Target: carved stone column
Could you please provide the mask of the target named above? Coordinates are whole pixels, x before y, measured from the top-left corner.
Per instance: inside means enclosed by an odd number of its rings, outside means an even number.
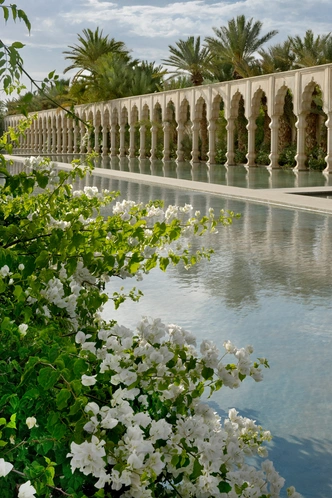
[[[324,173],[332,173],[332,112],[329,112],[327,116],[328,116],[328,118],[325,123],[327,127],[327,155],[325,158],[325,160],[327,164],[326,168],[324,169]]]
[[[146,157],[145,145],[146,135],[146,127],[145,125],[141,125],[139,130],[140,132],[140,143],[139,158],[141,159],[145,159]]]
[[[45,127],[43,127],[43,135],[42,144],[42,148],[41,150],[46,153],[49,152],[49,128],[48,123],[45,123]]]
[[[295,125],[297,129],[297,153],[295,157],[297,163],[294,169],[296,171],[306,170],[307,169],[306,165],[306,161],[307,157],[305,153],[305,139],[306,117],[306,113],[302,113],[298,115],[298,119]]]
[[[86,130],[84,124],[80,123],[79,130],[79,139],[80,137],[79,152],[82,154],[84,154],[86,150],[86,135],[85,137]]]
[[[192,157],[191,162],[194,163],[198,163],[199,161],[199,135],[200,123],[198,120],[194,120],[192,124],[191,131],[192,129]]]
[[[163,124],[164,140],[163,159],[165,161],[169,161],[170,159],[170,123],[167,121],[166,120]]]
[[[216,121],[211,119],[208,125],[209,143],[208,160],[208,164],[215,164],[216,150]]]
[[[230,118],[227,123],[226,127],[227,133],[227,149],[226,156],[227,160],[226,165],[230,166],[235,164],[235,158],[234,160],[235,155],[234,146],[234,140],[235,120],[232,118]]]
[[[41,152],[43,151],[43,131],[42,124],[40,124],[40,126],[38,130],[38,151]]]
[[[177,150],[176,155],[177,153],[177,159],[176,157],[177,162],[182,162],[184,159],[184,152],[182,147],[182,143],[184,136],[184,126],[183,122],[179,121],[178,123],[177,130]]]
[[[67,149],[67,153],[72,153],[73,151],[73,124],[72,120],[69,121],[68,132]]]
[[[87,142],[87,153],[91,153],[92,152],[91,135],[91,131],[89,127],[86,128]]]
[[[156,124],[152,124],[151,129],[151,143],[150,158],[151,160],[156,159],[157,145],[157,139],[158,127]]]
[[[102,130],[102,154],[103,156],[107,156],[108,154],[108,128],[106,123],[103,123]]]
[[[95,124],[94,129],[94,151],[97,153],[99,153],[100,149],[99,138],[100,129],[100,125],[99,124]]]
[[[256,122],[256,117],[251,116],[248,120],[248,123],[246,127],[248,131],[248,151],[246,155],[247,161],[247,166],[251,167],[256,166],[255,160],[256,156],[255,147],[255,132],[257,127]]]
[[[62,128],[60,124],[61,123],[57,123],[56,141],[56,151],[57,153],[61,153],[62,149],[61,138],[62,140]]]
[[[271,129],[271,150],[269,156],[270,161],[269,166],[269,167],[273,169],[277,169],[281,167],[280,166],[278,162],[279,156],[278,150],[279,142],[279,116],[277,115],[272,115],[271,120],[269,124],[269,128]]]
[[[52,153],[56,153],[56,143],[57,131],[55,126],[53,122],[52,123],[52,142],[51,151]]]
[[[119,131],[120,135],[120,148],[119,153],[120,157],[125,157],[126,154],[125,139],[126,124],[124,123],[120,123],[120,127]]]
[[[131,158],[135,158],[135,123],[131,123],[133,124],[130,124],[130,131],[129,129],[130,136],[129,153],[129,157]]]
[[[67,123],[65,120],[62,132],[62,147],[61,149],[62,153],[67,153],[68,135],[68,130]]]
[[[73,132],[73,152],[76,153],[78,152],[78,134],[79,130],[78,126],[75,121],[74,123]]]
[[[111,141],[111,149],[110,153],[111,157],[113,157],[117,156],[116,139],[116,123],[112,122],[114,123],[111,123],[110,137]]]

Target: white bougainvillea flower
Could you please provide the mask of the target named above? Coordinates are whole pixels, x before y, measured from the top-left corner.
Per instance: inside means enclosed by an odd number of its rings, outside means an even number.
[[[19,332],[22,335],[20,336],[25,336],[27,332],[28,326],[27,324],[23,323],[21,324],[20,324],[18,328]]]
[[[36,489],[31,485],[31,481],[30,480],[25,483],[21,485],[19,489],[18,498],[35,498]]]
[[[4,265],[0,270],[0,276],[4,278],[5,277],[11,275],[12,273],[9,268],[8,265]]]
[[[5,476],[12,470],[13,466],[11,463],[7,462],[2,458],[0,458],[0,477],[4,477]]]
[[[81,380],[82,378],[82,384],[85,386],[90,386],[94,385],[97,381],[96,379],[97,375],[91,376],[90,376],[83,374]]]
[[[33,417],[29,417],[26,419],[26,423],[29,429],[31,429],[36,426],[37,427],[38,427],[36,418],[32,416]]]

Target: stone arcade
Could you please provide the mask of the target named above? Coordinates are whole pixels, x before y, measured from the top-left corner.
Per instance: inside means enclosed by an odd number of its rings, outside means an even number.
[[[244,100],[244,114],[247,120],[248,139],[247,144],[247,167],[254,167],[256,158],[255,143],[256,121],[263,97],[266,101],[271,139],[269,168],[278,168],[280,119],[284,112],[284,105],[286,93],[289,89],[293,97],[293,110],[296,121],[294,131],[297,147],[295,170],[306,170],[306,137],[307,117],[310,113],[314,92],[318,86],[322,94],[323,108],[326,117],[323,121],[327,129],[327,138],[326,173],[332,173],[332,64],[328,64],[304,69],[194,87],[77,106],[74,111],[83,120],[92,123],[96,152],[106,155],[132,158],[136,156],[136,134],[139,133],[139,158],[144,159],[148,156],[151,160],[156,158],[158,128],[163,130],[163,161],[170,160],[170,141],[175,139],[176,157],[178,162],[183,161],[183,148],[182,144],[185,132],[190,131],[192,140],[191,163],[199,163],[199,141],[203,111],[206,115],[208,136],[208,164],[215,164],[216,156],[216,125],[222,103],[226,120],[227,140],[226,166],[234,165],[235,147],[235,126],[238,116],[240,99]],[[21,137],[19,146],[14,148],[14,153],[64,154],[69,153],[83,153],[92,151],[91,136],[86,141],[81,139],[86,135],[86,128],[82,122],[76,123],[61,109],[40,111],[25,137]],[[15,126],[22,117],[18,115],[5,117],[5,126]],[[151,127],[151,145],[147,151],[146,134],[147,126]],[[176,122],[176,134],[170,132],[170,122]]]

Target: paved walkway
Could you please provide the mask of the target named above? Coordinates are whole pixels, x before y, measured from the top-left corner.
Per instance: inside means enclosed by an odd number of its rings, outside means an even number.
[[[261,203],[278,206],[293,208],[321,213],[332,214],[332,199],[298,194],[306,194],[310,193],[328,195],[332,195],[332,187],[283,188],[273,189],[256,189],[242,188],[230,186],[164,177],[154,176],[116,170],[111,170],[99,168],[95,168],[93,174],[100,176],[109,177],[120,178],[124,180],[132,180],[139,182],[153,184],[157,184],[170,187],[191,190],[200,191],[223,196],[223,197],[234,198],[252,201],[256,203]],[[69,169],[68,165],[61,164],[61,167],[65,167]]]

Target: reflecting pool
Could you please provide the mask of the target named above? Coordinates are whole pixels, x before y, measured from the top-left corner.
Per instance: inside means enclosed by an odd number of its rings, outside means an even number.
[[[206,183],[210,183],[256,189],[304,187],[323,186],[332,186],[332,175],[322,173],[318,171],[307,171],[295,172],[291,170],[278,169],[272,171],[263,166],[260,167],[248,168],[242,165],[227,167],[223,165],[213,165],[209,166],[205,163],[191,165],[190,161],[177,164],[174,160],[164,163],[159,160],[150,161],[149,159],[143,160],[113,157],[112,159],[107,156],[97,158],[95,162],[96,166],[101,168],[117,170],[156,176],[198,181]],[[84,159],[85,155],[78,155],[67,154],[50,156],[54,160],[62,162],[70,162],[73,158]]]
[[[332,419],[332,383],[330,379],[332,342],[332,306],[331,302],[332,286],[332,217],[221,198],[203,193],[184,191],[105,178],[91,177],[89,182],[100,187],[121,191],[121,197],[143,202],[153,199],[163,199],[166,205],[190,203],[203,213],[211,206],[216,210],[223,208],[242,213],[242,217],[229,228],[220,228],[218,235],[207,235],[199,242],[216,250],[210,262],[204,262],[187,271],[180,267],[170,268],[166,273],[156,270],[139,282],[128,281],[111,283],[108,288],[109,293],[124,285],[126,290],[135,285],[142,289],[144,296],[140,303],[124,303],[116,313],[110,305],[104,312],[106,318],[115,318],[124,325],[134,326],[142,316],[159,317],[169,323],[178,323],[195,333],[198,339],[209,338],[221,346],[224,340],[229,339],[238,346],[253,345],[257,356],[268,357],[271,368],[265,372],[263,383],[256,383],[249,378],[238,390],[223,389],[215,395],[213,403],[216,410],[223,415],[233,406],[242,414],[255,419],[274,434],[270,455],[281,475],[286,478],[286,485],[293,485],[307,498],[327,498],[332,495],[332,438],[330,430]]]
[[[328,498],[332,496],[332,383],[330,378],[332,346],[332,216],[280,208],[223,198],[196,191],[173,190],[161,185],[149,185],[105,177],[91,176],[77,185],[78,189],[87,184],[122,192],[120,197],[145,202],[154,199],[162,199],[166,205],[190,203],[204,214],[209,208],[230,210],[241,213],[242,217],[229,228],[220,228],[219,233],[206,235],[201,240],[193,240],[193,248],[199,243],[216,251],[209,262],[203,262],[187,271],[180,267],[169,268],[166,274],[156,269],[141,282],[125,281],[111,281],[107,290],[111,293],[123,286],[128,290],[135,285],[143,291],[144,296],[139,303],[126,302],[115,312],[110,303],[104,311],[104,317],[114,319],[127,326],[134,327],[142,316],[160,317],[166,322],[176,323],[195,333],[199,342],[204,338],[213,340],[221,347],[225,339],[229,339],[239,347],[252,344],[258,357],[268,357],[271,369],[264,371],[264,381],[258,384],[247,378],[238,390],[221,389],[213,398],[213,406],[223,417],[231,407],[235,407],[241,414],[253,418],[274,435],[269,454],[280,474],[286,478],[286,486],[295,485],[305,498]],[[236,177],[236,185],[257,188],[306,186],[332,184],[332,175],[326,177],[320,173],[270,172],[263,167],[249,170],[239,167],[227,169],[219,166],[219,179]],[[194,169],[188,164],[185,168],[192,176]],[[181,174],[181,168],[177,167],[177,175]]]

